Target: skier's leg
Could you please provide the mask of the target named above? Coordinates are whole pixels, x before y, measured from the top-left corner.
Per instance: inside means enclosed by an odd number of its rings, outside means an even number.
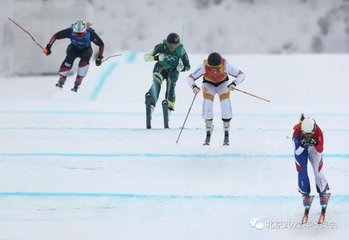
[[[151,100],[151,104],[154,108],[156,104],[159,97],[159,94],[161,89],[161,85],[164,79],[164,77],[161,72],[161,67],[158,65],[160,64],[155,64],[153,72],[153,81],[151,86],[147,94],[150,94]]]
[[[216,88],[210,84],[206,83],[202,83],[203,95],[203,99],[204,97],[203,104],[202,115],[205,120],[206,139],[205,140],[204,145],[209,145],[210,140],[214,125],[213,124],[213,106],[214,96],[216,93]]]
[[[232,119],[222,119],[223,123],[223,126],[224,132],[229,134],[230,126],[230,120]]]
[[[232,112],[230,98],[230,92],[228,88],[227,87],[227,81],[220,84],[217,88],[217,92],[219,96],[220,101],[221,113],[223,123],[224,133],[224,145],[229,145],[229,135],[230,125],[230,121],[232,118]]]
[[[217,87],[217,93],[219,96],[220,101],[221,113],[222,119],[231,119],[232,117],[232,111],[230,99],[230,92],[228,88],[227,87],[227,82],[224,82],[218,86]]]
[[[56,86],[61,87],[63,86],[66,80],[68,74],[73,65],[74,61],[76,58],[77,57],[73,47],[71,46],[73,45],[69,45],[67,48],[66,53],[66,57],[62,63],[59,70],[59,76],[60,76],[57,84],[56,85]]]
[[[309,196],[311,188],[310,189],[310,185],[307,168],[308,157],[308,153],[307,149],[303,149],[305,150],[300,154],[299,155],[295,154],[295,163],[298,174],[298,189],[300,193],[304,196]]]
[[[213,99],[214,99],[213,95],[205,94],[205,93],[203,94],[207,96],[204,96],[203,105],[203,110],[202,115],[206,122],[206,120],[210,120],[212,123],[213,117]]]
[[[214,95],[216,94],[216,90],[215,87],[210,84],[206,83],[204,83],[202,84],[203,94],[203,99],[204,97],[203,104],[203,110],[202,115],[205,120],[208,119],[213,119],[213,107]]]
[[[88,48],[83,50],[82,50],[80,54],[79,55],[81,59],[78,67],[76,79],[74,83],[74,88],[71,90],[76,91],[78,91],[77,90],[81,84],[82,81],[85,76],[86,76],[90,65],[89,62],[92,55],[92,48]]]
[[[177,71],[173,71],[169,73],[167,79],[167,85],[165,97],[166,98],[168,102],[168,106],[170,111],[173,111],[175,107],[175,91],[176,83],[178,79],[179,75],[179,72]]]
[[[81,60],[79,63],[79,65],[76,78],[74,84],[74,89],[78,89],[81,84],[83,79],[86,75],[88,71],[90,64],[84,60]]]
[[[323,167],[323,158],[322,153],[317,152],[315,148],[313,147],[309,147],[309,159],[311,163],[314,170],[315,179],[317,191],[319,193],[320,197],[320,202],[322,201],[321,197],[324,196],[329,189],[328,183],[324,175],[324,173],[322,169]],[[327,204],[327,200],[325,198],[325,200]]]

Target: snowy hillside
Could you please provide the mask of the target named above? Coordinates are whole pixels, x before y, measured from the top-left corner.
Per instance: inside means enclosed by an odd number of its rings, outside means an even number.
[[[265,0],[261,1],[255,0],[192,0],[188,1],[176,0],[117,1],[99,0],[91,0],[96,10],[96,26],[101,32],[111,48],[141,51],[147,51],[163,38],[170,32],[177,32],[184,36],[184,43],[190,53],[207,53],[211,51],[218,51],[228,53],[280,53],[349,52],[349,1],[345,0]]]
[[[118,0],[114,1],[104,0],[52,0],[48,1],[36,0],[3,0],[0,10],[0,32],[3,36],[0,40],[0,74],[30,74],[55,73],[64,56],[68,40],[57,41],[52,49],[53,53],[50,57],[44,57],[40,50],[24,32],[8,21],[7,17],[12,17],[20,23],[31,32],[43,47],[54,33],[69,26],[80,17],[94,23],[93,27],[101,36],[106,44],[105,55],[121,51],[145,52],[150,50],[171,32],[178,32],[189,54],[200,53],[207,54],[212,51],[235,54],[296,53],[344,53],[349,52],[349,0],[266,0],[262,1],[252,0],[147,0],[143,1],[133,0],[128,1]],[[32,62],[36,63],[34,68]]]

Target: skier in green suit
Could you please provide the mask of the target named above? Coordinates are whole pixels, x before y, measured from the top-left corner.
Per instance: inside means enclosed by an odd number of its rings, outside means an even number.
[[[151,53],[145,55],[144,57],[145,61],[157,61],[154,67],[153,72],[153,82],[150,89],[146,94],[146,98],[150,96],[151,102],[151,111],[153,111],[158,99],[161,88],[162,82],[166,79],[166,87],[165,100],[167,100],[168,106],[169,111],[173,111],[175,107],[175,88],[177,80],[179,76],[179,72],[189,71],[190,67],[188,56],[183,46],[180,42],[178,34],[174,33],[170,33],[167,37],[163,42],[156,45]]]

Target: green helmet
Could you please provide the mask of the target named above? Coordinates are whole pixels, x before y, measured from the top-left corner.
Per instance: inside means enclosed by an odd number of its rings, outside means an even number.
[[[167,49],[168,47],[169,51],[174,52],[179,45],[180,43],[180,39],[178,35],[179,34],[174,33],[170,33],[167,37],[166,41]]]
[[[166,41],[168,42],[166,43],[173,44],[178,44],[180,43],[180,39],[178,35],[179,34],[174,33],[170,33],[167,37]]]

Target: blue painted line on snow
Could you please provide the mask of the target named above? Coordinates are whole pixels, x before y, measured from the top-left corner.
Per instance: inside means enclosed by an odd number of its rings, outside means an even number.
[[[218,194],[212,195],[189,195],[171,194],[167,195],[157,194],[144,194],[122,193],[87,193],[65,192],[0,192],[0,197],[22,197],[41,198],[45,197],[56,198],[109,198],[132,199],[139,199],[172,200],[238,200],[244,200],[273,202],[278,201],[288,201],[299,200],[302,196],[292,195],[277,195],[273,196],[261,195],[223,195]],[[349,202],[349,195],[331,195],[331,201],[340,202]]]
[[[0,114],[48,114],[58,114],[65,115],[63,114],[72,115],[144,115],[144,112],[125,112],[105,111],[78,111],[50,110],[28,110],[30,111],[22,110],[13,110],[15,111],[9,110],[2,110],[4,111],[0,111]]]
[[[126,59],[127,63],[132,63],[136,60],[137,54],[137,52],[133,51],[128,55],[127,61]]]
[[[149,132],[149,129],[141,128],[111,128],[105,127],[107,128],[99,127],[0,127],[0,131],[13,130],[23,131],[28,130],[35,130],[33,131],[41,130],[46,131],[44,130],[55,131],[63,131],[67,130],[72,131],[140,131]],[[203,131],[203,129],[197,128],[184,128],[188,131]],[[163,128],[154,128],[151,130],[163,130]],[[175,128],[171,129],[176,131],[181,128],[179,127]],[[255,130],[250,129],[254,132]],[[237,130],[240,131],[242,130]]]
[[[138,115],[144,115],[144,112],[129,112],[107,111],[80,111],[70,110],[72,111],[64,110],[0,110],[0,114],[57,114],[80,115]],[[237,118],[246,117],[254,117],[252,116],[261,117],[282,117],[289,118],[290,116],[294,116],[297,114],[289,113],[240,113],[235,115]],[[317,113],[318,116],[326,116],[328,115],[332,117],[349,117],[349,113]],[[178,112],[174,115],[180,116],[184,116],[187,114]],[[201,113],[194,113],[190,116],[200,116],[201,118]],[[162,116],[162,113],[155,113],[155,115]],[[94,93],[92,93],[89,99],[93,98]],[[94,91],[95,92],[98,87],[96,87]],[[96,93],[97,98],[98,93]]]
[[[96,131],[94,130],[103,131],[146,131],[148,132],[150,130],[143,128],[130,128],[124,127],[126,128],[118,127],[120,128],[106,127],[28,127],[22,126],[24,127],[0,127],[0,130],[58,130],[56,131],[63,130],[84,130],[89,131],[87,130]],[[234,129],[234,128],[231,130],[236,131],[251,131],[272,132],[290,132],[290,129],[271,129],[265,128],[267,129],[257,128],[240,128]],[[349,131],[349,128],[345,128],[339,129],[321,129],[325,132],[345,132]],[[198,127],[196,128],[185,128],[185,130],[194,131],[202,131],[203,129]],[[179,127],[177,128],[173,128],[171,129],[177,130],[181,128]],[[159,130],[161,129],[162,130],[164,128],[159,128]],[[289,135],[288,138],[292,138]]]
[[[244,154],[236,153],[214,154],[206,154],[194,153],[190,154],[160,153],[68,153],[30,152],[15,152],[11,153],[0,153],[0,157],[64,157],[87,158],[197,158],[201,159],[218,158],[251,158],[278,159],[288,159],[293,160],[295,155],[287,154]],[[324,158],[332,158],[349,159],[349,154],[324,154]]]
[[[98,96],[105,83],[116,67],[117,65],[117,63],[113,63],[109,65],[103,73],[97,85],[92,93],[90,97],[90,100],[96,100],[96,99]]]

